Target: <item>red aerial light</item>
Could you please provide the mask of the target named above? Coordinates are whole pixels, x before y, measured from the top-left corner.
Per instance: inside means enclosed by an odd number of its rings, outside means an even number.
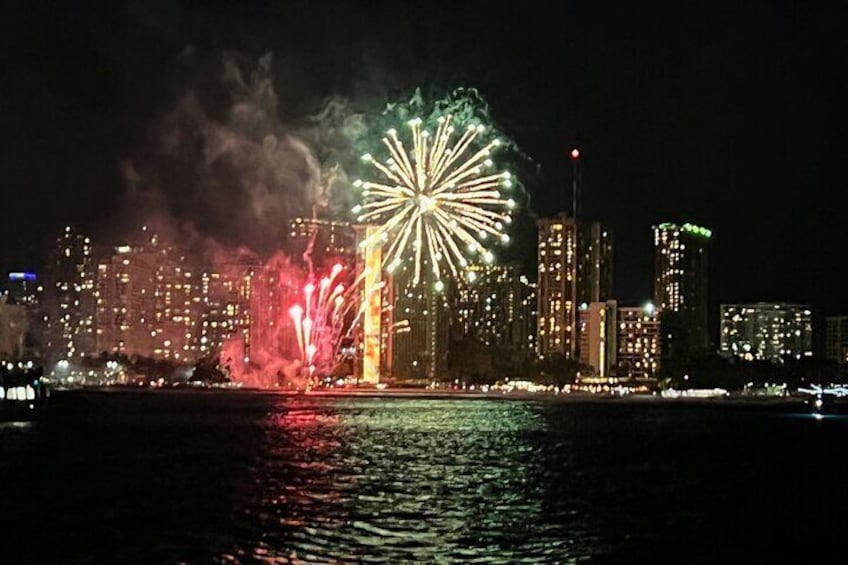
[[[575,148],[571,150],[570,154],[571,158],[575,160],[579,158],[580,157],[580,153],[579,149]]]

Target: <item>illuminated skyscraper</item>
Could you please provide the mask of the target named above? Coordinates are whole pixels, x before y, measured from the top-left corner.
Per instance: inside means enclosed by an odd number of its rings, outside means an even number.
[[[469,338],[485,346],[496,346],[519,345],[520,337],[513,335],[520,331],[516,324],[521,313],[519,308],[521,299],[519,274],[520,268],[517,264],[472,266],[469,270],[474,281],[456,286],[451,298],[451,309],[453,313],[452,328],[452,337],[459,339]]]
[[[613,244],[611,231],[596,221],[591,223],[580,223],[577,243],[579,252],[579,260],[577,270],[577,304],[608,301],[612,296],[613,272]]]
[[[659,369],[661,356],[661,342],[659,313],[652,304],[642,307],[619,307],[617,311],[618,338],[617,349],[617,372],[619,377],[648,378],[655,378]]]
[[[51,364],[63,359],[73,362],[96,352],[96,341],[94,320],[96,304],[96,268],[91,240],[88,236],[73,231],[71,227],[66,227],[62,235],[57,239],[49,257],[47,268],[47,282],[45,290],[43,320],[46,324],[44,349],[47,362]]]
[[[709,229],[689,224],[680,225],[669,223],[662,223],[654,227],[655,269],[655,305],[662,310],[674,312],[691,312],[695,321],[703,320],[703,338],[706,339],[708,253],[707,246],[712,234]]]
[[[6,326],[6,329],[14,332],[13,327],[24,328],[24,332],[19,353],[20,357],[33,358],[41,357],[46,324],[44,306],[44,288],[34,272],[10,272],[4,288],[0,293],[0,301],[4,301],[7,306],[7,314],[11,315],[14,321],[16,314],[10,313],[19,311],[24,312],[26,321],[23,325],[16,321]]]
[[[250,298],[252,278],[256,270],[256,266],[246,265],[224,265],[212,270],[204,271],[201,276],[201,292],[204,304],[202,322],[199,332],[199,357],[219,354],[227,342],[233,340],[239,341],[240,359],[243,359],[245,349],[249,350],[250,308]]]
[[[43,292],[43,288],[38,279],[36,273],[30,272],[11,272],[8,276],[3,294],[7,295],[7,303],[21,305],[31,308],[39,305]]]
[[[182,363],[194,363],[199,357],[199,334],[204,308],[202,290],[202,274],[199,265],[177,248],[172,246],[161,246],[156,249],[154,309],[147,317],[152,317],[151,336],[153,340],[153,358],[171,360]]]
[[[537,283],[530,281],[526,275],[519,275],[516,295],[517,313],[514,321],[512,334],[514,343],[519,344],[523,348],[534,352],[538,351],[537,335],[538,323]]]
[[[835,362],[841,367],[848,366],[848,316],[843,315],[839,316],[830,316],[826,317],[826,327],[825,354],[827,359]]]
[[[137,355],[149,357],[153,355],[155,332],[152,328],[156,296],[155,256],[141,248],[128,245],[122,245],[115,248],[112,256],[102,261],[98,264],[96,315],[96,350],[109,354]]]
[[[97,291],[97,349],[101,352],[141,356],[189,364],[202,357],[200,337],[206,302],[203,272],[198,263],[177,247],[164,244],[156,233],[143,226],[140,240],[131,245],[127,244],[116,247],[113,255],[98,265]]]
[[[425,276],[419,284],[413,284],[414,269],[411,263],[406,262],[394,270],[390,278],[392,287],[392,322],[390,326],[392,362],[392,375],[399,378],[434,379],[443,377],[447,368],[447,359],[450,323],[450,314],[448,299],[451,292],[450,280],[439,284]],[[430,273],[429,269],[425,269],[424,273]]]
[[[367,383],[376,384],[392,374],[393,360],[393,340],[395,333],[393,325],[393,287],[391,274],[384,272],[383,265],[382,246],[372,238],[378,228],[370,225],[357,225],[355,229],[356,237],[356,248],[355,279],[358,283],[356,299],[360,309],[358,317],[360,321],[355,328],[352,342],[348,343],[346,338],[343,347],[353,346],[353,372],[357,380]]]
[[[538,353],[540,358],[556,352],[571,358],[575,349],[576,335],[575,319],[576,305],[577,248],[575,223],[572,218],[561,215],[554,218],[541,219],[537,222],[538,230],[538,285],[537,289],[538,313]]]
[[[23,304],[8,304],[6,295],[0,295],[0,363],[16,360],[22,355],[24,348],[24,341],[28,328],[28,318],[26,308]]]
[[[655,276],[654,287],[654,304],[662,312],[661,316],[664,358],[675,363],[707,349],[709,344],[707,328],[708,318],[708,245],[712,234],[709,229],[687,223],[681,225],[670,223],[663,223],[653,227],[654,235]]]
[[[313,267],[318,268],[341,259],[344,264],[353,265],[355,250],[355,237],[354,229],[349,223],[326,220],[299,217],[290,221],[288,249],[296,264],[301,265],[308,268],[311,260]]]
[[[721,305],[720,338],[720,352],[747,360],[763,360],[780,363],[786,358],[799,359],[812,356],[812,319],[810,306],[806,305],[781,303],[762,303]]]
[[[579,354],[579,324],[577,306],[584,302],[602,302],[611,298],[612,278],[612,239],[609,231],[597,222],[575,224],[574,219],[564,215],[538,220],[538,286],[537,290],[538,334],[538,354],[543,357],[551,353],[558,353],[574,359]]]
[[[582,304],[579,309],[580,362],[593,367],[596,375],[603,377],[609,375],[612,367],[616,364],[617,340],[616,320],[617,312],[617,303],[613,300],[603,302],[592,302],[588,304]]]

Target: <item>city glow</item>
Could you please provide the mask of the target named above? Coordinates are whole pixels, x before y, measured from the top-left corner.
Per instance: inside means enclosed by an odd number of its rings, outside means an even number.
[[[378,225],[378,229],[361,243],[364,248],[379,241],[386,249],[383,259],[383,266],[391,273],[406,257],[414,261],[413,281],[416,285],[421,278],[424,265],[428,263],[436,282],[441,279],[446,268],[454,277],[465,277],[469,266],[479,258],[488,263],[494,260],[493,254],[482,243],[490,238],[502,242],[508,241],[502,229],[512,221],[509,212],[516,203],[502,194],[512,186],[513,180],[509,172],[497,172],[490,155],[502,143],[496,138],[481,146],[480,139],[487,131],[484,125],[469,125],[456,142],[452,143],[454,131],[451,114],[439,118],[435,135],[422,127],[422,119],[413,119],[408,123],[412,138],[411,152],[407,150],[396,129],[390,129],[382,140],[390,156],[383,162],[368,153],[361,158],[374,168],[380,180],[355,182],[363,191],[363,203],[353,208],[359,222]]]

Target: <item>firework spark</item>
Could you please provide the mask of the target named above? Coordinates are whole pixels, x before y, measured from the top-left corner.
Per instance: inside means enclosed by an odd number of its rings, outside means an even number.
[[[346,289],[342,283],[336,284],[336,280],[343,269],[342,264],[335,264],[329,275],[322,278],[317,285],[310,283],[303,288],[303,304],[295,304],[288,311],[294,323],[298,346],[301,356],[301,363],[311,377],[317,368],[331,364],[334,359],[335,348],[344,322],[346,297]]]
[[[509,236],[503,232],[505,225],[511,223],[510,211],[515,205],[513,199],[502,196],[502,190],[509,190],[513,181],[509,172],[491,172],[495,167],[490,155],[502,143],[497,138],[481,146],[480,139],[487,131],[483,125],[469,125],[456,143],[451,144],[454,132],[451,114],[439,118],[435,136],[422,127],[422,119],[411,119],[412,149],[409,153],[393,128],[382,140],[390,155],[383,163],[367,153],[362,158],[379,172],[380,181],[356,181],[355,185],[362,188],[364,202],[353,209],[358,221],[380,226],[371,236],[360,244],[364,247],[378,242],[387,247],[382,265],[391,273],[407,256],[413,260],[413,284],[420,282],[424,265],[428,263],[436,282],[436,288],[443,288],[442,278],[445,268],[454,276],[468,279],[470,274],[465,270],[479,258],[490,264],[495,258],[484,243],[491,238],[502,243],[509,242]]]

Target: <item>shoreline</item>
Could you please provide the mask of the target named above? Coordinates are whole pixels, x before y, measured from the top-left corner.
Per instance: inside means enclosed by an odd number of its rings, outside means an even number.
[[[407,388],[323,390],[302,391],[282,389],[238,388],[197,388],[181,387],[165,388],[93,386],[89,387],[54,389],[54,393],[59,395],[80,393],[123,394],[248,394],[269,395],[296,398],[350,398],[446,400],[492,400],[574,404],[646,404],[745,407],[794,408],[804,409],[806,396],[773,397],[733,395],[718,397],[683,397],[671,398],[650,394],[634,394],[623,396],[575,393],[489,392]],[[838,399],[836,404],[848,406],[848,400]]]

